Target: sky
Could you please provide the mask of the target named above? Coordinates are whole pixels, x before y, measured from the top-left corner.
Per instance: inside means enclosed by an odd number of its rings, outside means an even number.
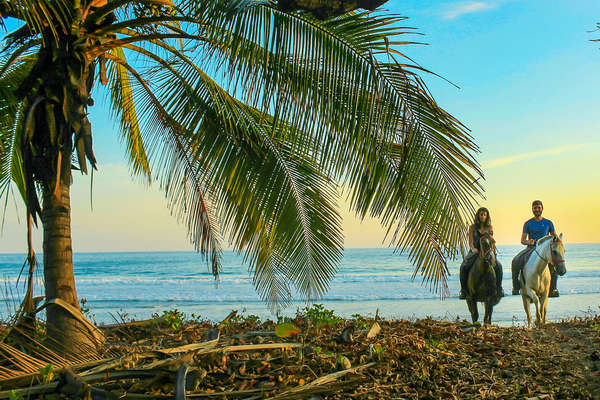
[[[592,32],[600,20],[600,2],[596,0],[545,0],[447,1],[391,0],[382,8],[409,18],[402,25],[418,28],[420,34],[409,39],[427,44],[410,46],[402,50],[422,66],[440,75],[458,87],[432,75],[424,77],[436,101],[468,127],[481,152],[477,156],[485,175],[485,197],[476,204],[490,209],[496,239],[499,244],[517,244],[520,240],[523,222],[531,217],[531,201],[539,198],[545,203],[544,216],[552,220],[558,232],[563,232],[566,243],[600,242],[600,95],[600,44],[589,41],[600,36],[600,32]],[[74,251],[147,251],[192,250],[185,228],[170,215],[159,187],[148,187],[131,178],[117,130],[109,120],[102,100],[90,109],[99,169],[94,175],[92,186],[89,177],[75,173],[72,191],[72,230]],[[345,247],[385,247],[384,231],[377,221],[368,219],[361,222],[343,208]],[[24,252],[26,248],[24,213],[11,197],[0,238],[0,253]],[[41,232],[35,235],[36,248],[41,250]]]

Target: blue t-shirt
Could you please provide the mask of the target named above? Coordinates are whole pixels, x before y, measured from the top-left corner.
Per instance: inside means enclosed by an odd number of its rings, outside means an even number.
[[[538,222],[534,217],[525,222],[523,229],[523,233],[527,233],[530,239],[538,240],[552,232],[555,232],[554,226],[551,220],[543,218]]]

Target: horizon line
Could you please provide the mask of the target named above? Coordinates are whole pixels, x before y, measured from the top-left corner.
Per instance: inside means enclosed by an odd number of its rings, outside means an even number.
[[[194,253],[199,254],[199,252],[192,250],[150,250],[152,251],[144,250],[116,250],[112,251],[90,250],[84,251],[77,251],[72,254],[83,254],[106,253],[120,254],[133,253]],[[397,250],[393,247],[349,247],[342,250],[362,250],[385,249]],[[25,255],[25,252],[2,252],[0,255]],[[583,244],[600,244],[600,242],[570,242],[566,245]],[[499,244],[499,246],[524,246],[519,243],[508,243],[506,244]],[[234,250],[228,249],[223,252],[237,252]],[[43,254],[43,252],[37,252],[36,255]],[[402,252],[399,252],[400,255]]]

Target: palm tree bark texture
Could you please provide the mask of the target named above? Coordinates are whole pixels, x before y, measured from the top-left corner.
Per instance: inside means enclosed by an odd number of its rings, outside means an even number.
[[[91,145],[91,126],[86,115],[93,81],[90,75],[90,62],[72,36],[64,35],[42,47],[37,61],[28,77],[16,91],[29,107],[25,117],[25,139],[22,143],[23,165],[29,197],[28,210],[32,215],[40,214],[43,227],[43,246],[45,295],[47,301],[58,298],[80,310],[73,271],[71,232],[70,186],[72,181],[71,164],[72,154],[76,151],[80,170],[87,172],[86,157],[95,169],[96,162]],[[93,342],[89,340],[84,326],[70,313],[57,304],[49,304],[46,309],[47,333],[52,343],[60,343],[58,350],[77,352],[79,350],[93,348]],[[36,182],[42,194],[42,205],[41,209],[36,195]]]

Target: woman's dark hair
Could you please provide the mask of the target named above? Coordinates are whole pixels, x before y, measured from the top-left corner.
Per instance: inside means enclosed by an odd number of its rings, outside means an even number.
[[[483,227],[487,227],[486,228],[491,226],[491,217],[488,209],[484,207],[480,207],[475,214],[474,219],[474,225],[477,227],[481,227],[481,222],[480,224],[479,216],[481,212],[485,212],[487,213],[487,217],[485,222],[483,223]]]

